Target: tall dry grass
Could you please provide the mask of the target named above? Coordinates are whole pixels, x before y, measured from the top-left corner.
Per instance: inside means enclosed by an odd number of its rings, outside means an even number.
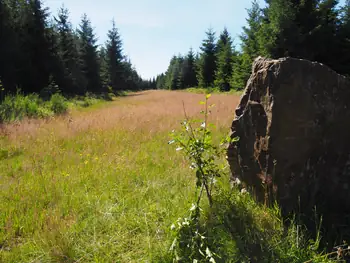
[[[1,135],[5,135],[10,139],[15,140],[19,138],[40,136],[53,132],[61,137],[72,136],[88,130],[105,130],[115,128],[132,131],[141,130],[146,130],[150,132],[168,131],[173,128],[176,123],[183,119],[183,103],[189,116],[197,116],[200,108],[199,101],[203,100],[203,95],[185,92],[153,91],[145,91],[134,93],[126,97],[119,98],[105,107],[97,110],[81,112],[79,111],[73,111],[70,116],[60,116],[47,120],[26,120],[12,124],[2,125],[0,128]],[[226,95],[214,94],[211,98],[211,102],[215,104],[210,120],[213,123],[219,126],[229,127],[234,115],[234,110],[239,100],[238,95]]]

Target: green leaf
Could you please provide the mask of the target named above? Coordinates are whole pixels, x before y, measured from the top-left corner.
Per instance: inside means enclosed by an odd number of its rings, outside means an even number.
[[[200,105],[204,105],[206,103],[204,101],[200,101],[199,103]]]
[[[206,97],[206,99],[209,99],[211,96],[211,94],[207,94]]]

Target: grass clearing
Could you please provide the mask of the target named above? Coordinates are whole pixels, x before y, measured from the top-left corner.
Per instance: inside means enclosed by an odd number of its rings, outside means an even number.
[[[179,122],[184,119],[182,101],[189,116],[196,116],[201,108],[199,101],[203,100],[203,95],[185,92],[149,91],[131,94],[100,107],[83,111],[73,110],[70,116],[59,116],[49,120],[25,120],[19,123],[3,125],[0,129],[0,262],[172,262],[169,248],[174,237],[170,227],[178,218],[187,214],[195,197],[195,181],[193,173],[184,157],[168,144],[169,132],[180,127]],[[299,262],[306,258],[313,258],[316,252],[306,245],[302,247],[296,245],[295,231],[285,235],[277,210],[270,210],[256,203],[248,196],[229,189],[228,177],[219,180],[223,185],[221,193],[216,193],[217,201],[212,209],[206,208],[206,216],[203,225],[216,249],[222,256],[221,262],[250,262],[258,262],[254,257],[265,260],[260,262]],[[210,102],[216,104],[208,121],[215,124],[215,140],[227,135],[239,97],[234,95],[213,94]],[[315,260],[312,262],[328,262],[325,260]]]
[[[166,253],[171,243],[169,227],[186,210],[193,198],[193,182],[191,173],[185,160],[167,145],[169,131],[178,126],[178,122],[183,118],[182,107],[183,99],[190,115],[196,113],[201,106],[197,103],[203,96],[180,92],[151,91],[134,94],[112,102],[113,106],[103,107],[93,111],[73,112],[70,122],[67,116],[58,117],[51,121],[35,120],[28,120],[18,124],[9,124],[2,128],[3,137],[0,141],[2,159],[0,163],[0,208],[2,212],[0,216],[1,227],[0,236],[0,261],[7,262],[150,262],[158,255]],[[231,119],[237,98],[217,95],[216,99],[218,107],[213,117],[219,128],[226,131]]]

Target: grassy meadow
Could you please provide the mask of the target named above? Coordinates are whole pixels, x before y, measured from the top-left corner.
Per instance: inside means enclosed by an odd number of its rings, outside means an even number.
[[[68,115],[57,116],[50,119],[29,119],[1,126],[0,153],[0,262],[8,263],[27,262],[99,262],[173,262],[169,249],[174,238],[171,226],[180,217],[186,216],[195,198],[195,177],[187,160],[168,143],[171,130],[180,128],[180,122],[184,119],[183,102],[189,117],[197,116],[203,106],[199,104],[205,95],[180,91],[146,91],[115,98],[112,102],[99,103],[87,108],[73,108]],[[254,202],[250,195],[240,193],[238,189],[230,189],[227,175],[219,180],[219,189],[215,194],[213,208],[203,204],[205,210],[203,224],[212,247],[218,255],[215,262],[307,262],[330,262],[317,249],[317,242],[310,242],[295,225],[285,230],[277,207],[267,208]],[[237,95],[213,94],[210,99],[215,105],[208,120],[215,125],[214,141],[227,135],[239,99]]]
[[[19,123],[3,125],[1,130],[0,149],[0,261],[5,262],[150,262],[158,255],[166,253],[170,244],[169,227],[190,205],[193,199],[194,180],[187,162],[168,143],[170,131],[179,127],[179,123],[183,118],[182,100],[189,115],[194,115],[202,108],[198,103],[204,96],[182,92],[149,91],[132,94],[130,96],[118,98],[97,108],[71,111],[70,116],[62,116],[49,120],[26,120]],[[213,95],[212,100],[216,105],[211,121],[218,125],[218,136],[227,133],[238,98],[234,96]]]

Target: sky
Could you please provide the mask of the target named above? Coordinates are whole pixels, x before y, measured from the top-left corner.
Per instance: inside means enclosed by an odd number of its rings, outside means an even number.
[[[141,77],[148,79],[166,71],[172,56],[180,53],[185,55],[191,47],[197,52],[202,41],[205,37],[205,31],[210,27],[219,34],[226,25],[234,40],[235,45],[239,43],[238,37],[246,23],[247,9],[251,7],[251,0],[245,0],[122,0],[44,0],[44,5],[50,9],[52,15],[56,15],[59,8],[63,5],[70,11],[70,17],[73,27],[77,27],[80,22],[82,14],[86,13],[90,19],[101,44],[105,43],[107,33],[111,26],[112,19],[114,19],[124,44],[124,52],[131,60]],[[257,1],[262,4],[263,0]]]

